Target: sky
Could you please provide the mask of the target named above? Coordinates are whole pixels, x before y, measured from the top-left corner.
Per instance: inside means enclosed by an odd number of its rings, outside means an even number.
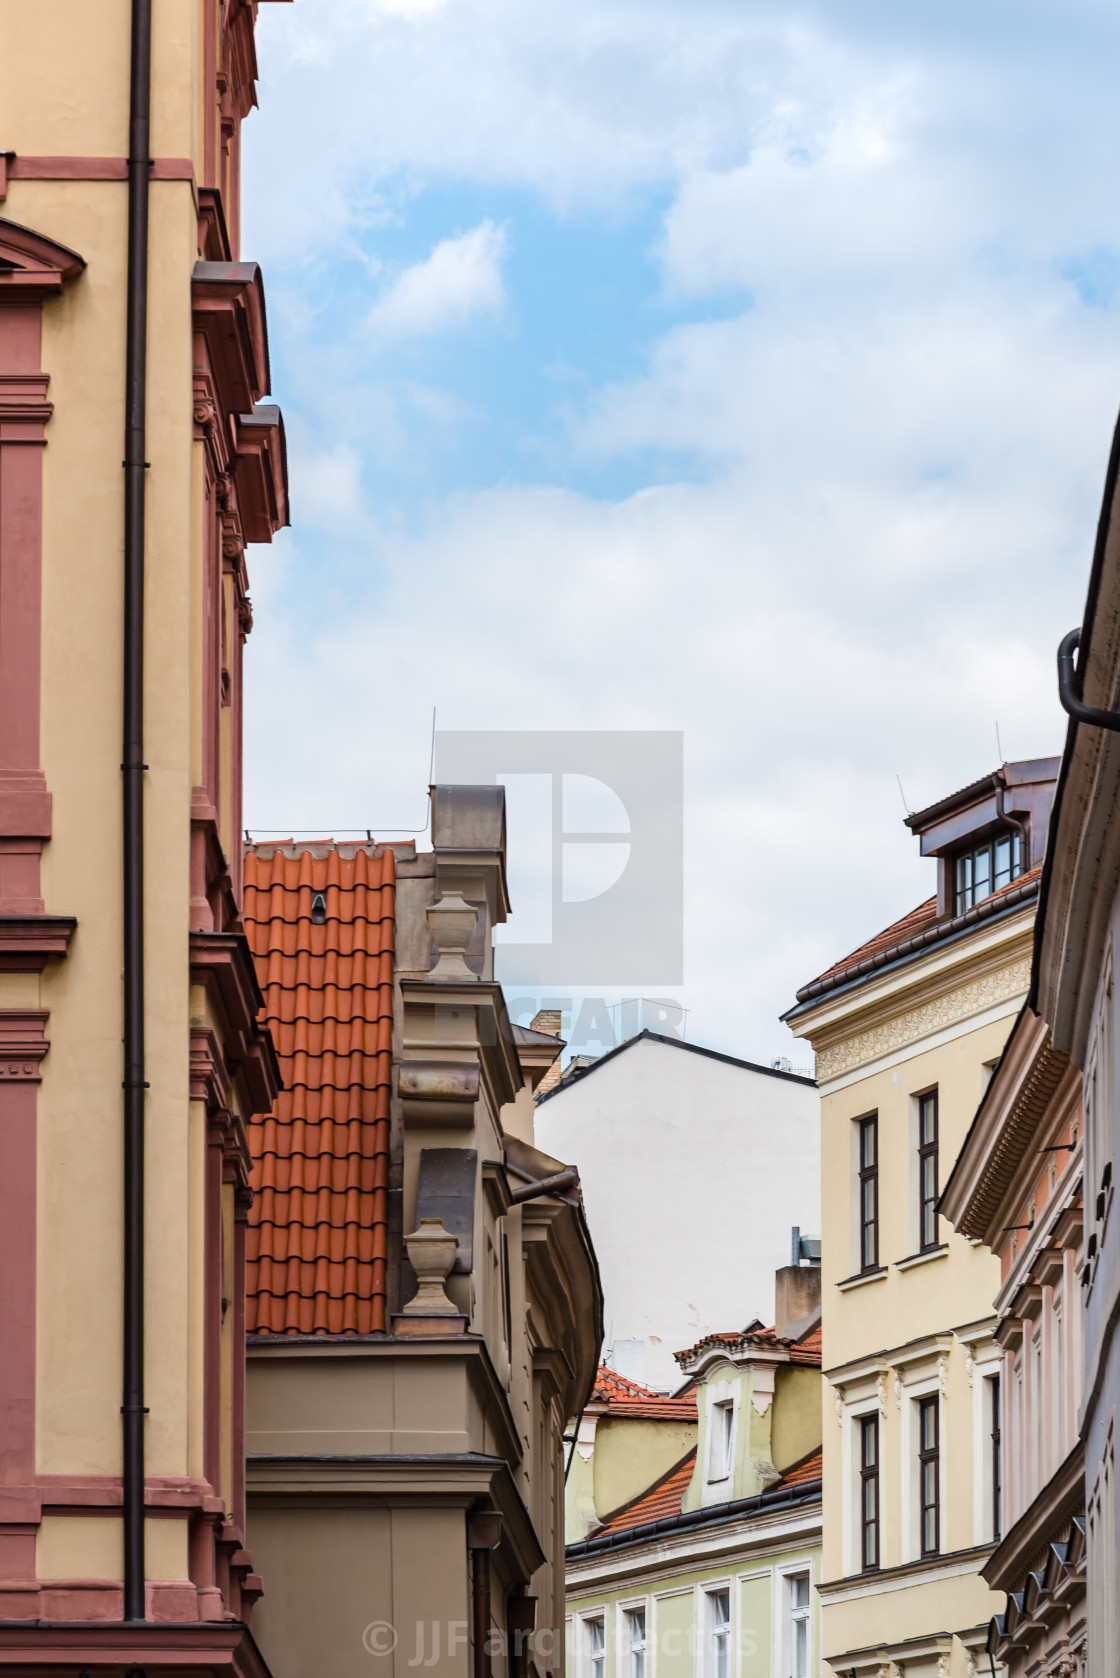
[[[1053,681],[1056,644],[1080,618],[1120,381],[1120,114],[1114,83],[1120,16],[1104,2],[755,4],[755,0],[300,0],[259,10],[260,108],[245,125],[243,253],[264,266],[274,387],[287,427],[293,526],[250,556],[256,624],[247,648],[246,823],[255,834],[424,827],[434,707],[440,730],[665,730],[684,734],[684,973],[681,985],[565,986],[568,1037],[587,1053],[611,1046],[601,1007],[636,994],[681,1004],[689,1039],[755,1061],[809,1059],[779,1019],[801,985],[936,889],[901,818],[1011,759],[1059,753],[1065,735]]]

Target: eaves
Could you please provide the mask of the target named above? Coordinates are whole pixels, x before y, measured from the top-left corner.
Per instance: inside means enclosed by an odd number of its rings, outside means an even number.
[[[819,1482],[806,1488],[804,1499],[767,1515],[725,1520],[668,1535],[648,1537],[640,1541],[586,1555],[577,1553],[583,1546],[568,1547],[566,1566],[567,1595],[571,1598],[626,1585],[638,1579],[656,1581],[727,1565],[732,1560],[749,1563],[778,1551],[814,1547],[821,1543],[822,1502]]]
[[[1026,905],[1018,904],[978,926],[970,926],[935,946],[910,954],[801,1005],[782,1016],[797,1036],[810,1038],[817,1050],[844,1041],[847,1037],[947,993],[1006,964],[1011,947],[1021,940],[1024,956],[1030,953],[1035,904],[1033,899]]]

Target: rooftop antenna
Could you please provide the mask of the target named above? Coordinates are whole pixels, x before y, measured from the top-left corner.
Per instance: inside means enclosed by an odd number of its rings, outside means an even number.
[[[896,771],[896,779],[906,815],[911,814],[909,805],[906,799],[900,776]]]
[[[998,719],[995,723],[995,728],[997,744],[997,750],[1001,766],[1005,760],[1002,752],[1002,748],[1000,740],[1000,733]]]

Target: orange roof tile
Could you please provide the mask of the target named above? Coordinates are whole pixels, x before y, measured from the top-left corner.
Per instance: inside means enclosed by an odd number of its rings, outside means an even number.
[[[683,1496],[692,1478],[696,1456],[695,1447],[684,1459],[644,1493],[608,1517],[591,1537],[595,1538],[641,1526],[680,1514]]]
[[[243,918],[265,1000],[263,1019],[271,1029],[285,1084],[273,1113],[250,1122],[254,1199],[249,1218],[247,1250],[247,1330],[261,1334],[360,1334],[385,1332],[390,1096],[392,1049],[395,855],[388,848],[297,844],[246,847]],[[313,896],[323,894],[323,924],[313,923]]]
[[[776,1486],[783,1488],[806,1484],[821,1479],[823,1474],[823,1460],[822,1447],[818,1447],[783,1472]]]
[[[878,956],[889,952],[933,927],[939,920],[936,897],[932,897],[838,961],[800,989],[797,996],[802,997],[812,988],[840,974],[845,974]],[[990,913],[988,906],[996,906],[999,898],[1040,878],[1042,865],[1038,864],[984,899],[976,907]],[[947,929],[956,917],[941,917]]]
[[[598,1364],[591,1402],[609,1402],[614,1399],[623,1398],[653,1398],[658,1396],[654,1391],[633,1380],[622,1375],[603,1364]]]
[[[676,1396],[661,1394],[617,1373],[604,1365],[599,1365],[590,1404],[606,1404],[611,1416],[642,1419],[695,1421],[697,1414],[695,1390],[691,1390]]]

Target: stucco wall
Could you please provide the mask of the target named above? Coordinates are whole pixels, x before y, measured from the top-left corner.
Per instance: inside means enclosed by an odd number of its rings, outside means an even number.
[[[421,1668],[439,1674],[466,1670],[468,1613],[464,1509],[390,1508],[342,1502],[333,1506],[255,1509],[253,1519],[254,1555],[268,1579],[268,1592],[255,1613],[255,1634],[274,1678],[368,1678],[371,1670],[386,1678]],[[439,1658],[432,1663],[434,1627],[439,1625]],[[448,1632],[458,1651],[448,1658]]]
[[[541,1103],[536,1110],[537,1144],[560,1159],[577,1162],[603,1281],[607,1345],[640,1341],[624,1372],[658,1389],[675,1389],[682,1378],[672,1355],[707,1333],[741,1328],[755,1316],[772,1323],[774,1271],[789,1260],[791,1226],[815,1232],[819,1221],[819,1099],[812,1085],[750,1070],[677,1047],[642,1039]]]
[[[613,1422],[608,1416],[598,1420],[593,1457],[595,1507],[602,1519],[648,1488],[658,1479],[681,1461],[696,1444],[697,1424],[625,1419]]]

